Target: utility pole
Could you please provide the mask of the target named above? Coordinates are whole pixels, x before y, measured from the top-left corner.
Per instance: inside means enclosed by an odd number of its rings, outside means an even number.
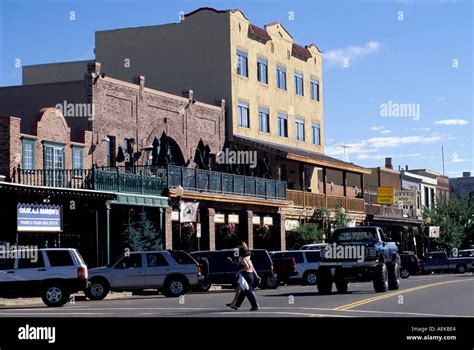
[[[346,145],[342,145],[337,147],[343,148],[343,160],[346,162],[348,162],[348,158],[346,158],[346,149],[351,148],[351,146]]]
[[[445,167],[444,152],[444,146],[442,146],[442,163],[443,173],[443,177],[445,174]]]

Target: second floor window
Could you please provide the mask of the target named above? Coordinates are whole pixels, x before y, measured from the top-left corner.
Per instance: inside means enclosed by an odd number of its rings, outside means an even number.
[[[319,101],[319,81],[315,79],[311,79],[311,83],[310,81],[311,87],[311,99],[317,101]]]
[[[242,75],[240,76],[248,77],[248,55],[245,51],[237,50],[237,74]]]
[[[35,168],[35,140],[27,139],[23,139],[22,144],[22,167],[23,169],[32,170]]]
[[[248,103],[243,102],[239,102],[238,107],[238,126],[246,128],[249,128],[249,107]]]
[[[80,170],[83,169],[83,149],[78,147],[72,147],[72,169],[76,170]]]
[[[259,122],[260,126],[259,130],[262,132],[269,133],[269,110],[266,108],[260,108],[259,111]]]
[[[257,67],[258,81],[265,84],[268,84],[268,62],[267,60],[262,58],[258,58],[257,63]]]
[[[295,83],[295,93],[298,95],[303,96],[304,94],[303,78],[303,74],[299,73],[295,73],[294,79]]]
[[[312,128],[312,143],[316,145],[320,145],[321,144],[320,125],[319,123],[313,123]]]
[[[277,86],[279,89],[286,90],[286,69],[284,66],[280,66],[278,65],[276,69],[276,76]]]
[[[296,119],[295,123],[296,131],[296,140],[300,141],[304,141],[305,139],[304,133],[305,135],[304,126],[304,120],[302,119]]]
[[[288,117],[286,114],[280,113],[278,115],[278,135],[282,137],[288,137]]]

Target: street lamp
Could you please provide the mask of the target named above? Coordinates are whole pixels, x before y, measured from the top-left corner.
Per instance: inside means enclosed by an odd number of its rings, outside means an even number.
[[[179,184],[176,188],[175,193],[178,200],[179,226],[179,238],[181,241],[181,210],[182,198],[184,194],[184,188],[180,185]]]

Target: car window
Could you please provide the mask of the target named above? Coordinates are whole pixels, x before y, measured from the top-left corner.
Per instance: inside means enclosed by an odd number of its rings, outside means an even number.
[[[306,252],[306,258],[308,262],[308,263],[312,263],[319,262],[320,260],[320,252],[319,252],[313,251],[315,252]]]
[[[264,264],[268,262],[269,261],[269,257],[267,252],[263,250],[258,250],[260,251],[252,251],[251,255],[251,259],[254,265],[257,264]]]
[[[33,268],[41,268],[45,267],[43,256],[41,251],[39,251],[36,257],[21,257],[18,261],[18,268],[20,269]]]
[[[47,251],[48,261],[49,259],[50,265],[53,267],[66,266],[74,266],[74,262],[68,250],[55,250],[53,251]]]
[[[147,265],[148,267],[152,267],[169,266],[169,263],[167,262],[165,257],[160,253],[151,253],[147,254]]]
[[[0,270],[6,270],[13,269],[14,267],[15,259],[9,258],[1,258],[0,261]]]
[[[303,253],[299,252],[294,252],[292,253],[288,253],[288,256],[286,257],[293,258],[294,258],[296,263],[304,263],[304,260]]]
[[[169,251],[170,254],[173,258],[178,264],[197,264],[197,262],[187,253],[183,251]]]
[[[119,269],[136,268],[141,268],[142,266],[142,259],[141,254],[132,254],[128,256],[124,256],[122,260],[119,261],[115,267],[115,268]]]

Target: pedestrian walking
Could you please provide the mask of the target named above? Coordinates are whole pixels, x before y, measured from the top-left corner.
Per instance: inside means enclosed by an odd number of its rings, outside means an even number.
[[[251,305],[250,311],[258,311],[259,307],[253,290],[255,286],[257,281],[261,279],[256,271],[250,258],[250,251],[242,248],[239,251],[239,257],[241,257],[242,267],[237,273],[236,275],[240,280],[240,292],[234,305],[230,306],[233,310],[238,310],[246,297]]]
[[[238,270],[242,269],[243,266],[242,261],[243,257],[240,253],[240,249],[243,249],[249,251],[247,244],[243,241],[239,241],[237,246],[239,253],[239,257],[237,262],[233,261],[231,262],[238,264]],[[237,275],[237,285],[235,289],[234,297],[231,303],[228,303],[225,305],[230,307],[234,306],[241,291],[238,274]]]

